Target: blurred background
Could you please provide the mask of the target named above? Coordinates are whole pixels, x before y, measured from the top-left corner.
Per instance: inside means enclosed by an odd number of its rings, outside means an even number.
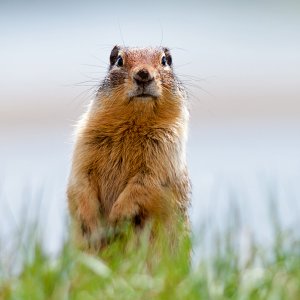
[[[62,239],[66,236],[66,223],[67,209],[65,193],[71,158],[73,128],[107,71],[110,51],[115,44],[133,46],[166,45],[172,50],[175,71],[189,90],[191,119],[187,154],[193,186],[191,216],[195,237],[198,228],[203,222],[214,228],[221,230],[233,207],[237,208],[242,236],[250,235],[266,243],[270,237],[270,224],[269,208],[276,203],[282,224],[286,227],[299,225],[300,205],[300,7],[299,1],[131,1],[114,1],[110,2],[92,1],[6,1],[0,0],[0,241],[8,250],[16,231],[38,216],[47,253],[54,254],[60,248]]]

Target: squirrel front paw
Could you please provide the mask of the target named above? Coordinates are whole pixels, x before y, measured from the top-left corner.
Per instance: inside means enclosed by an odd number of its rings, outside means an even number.
[[[125,204],[124,201],[116,201],[112,207],[111,211],[109,215],[109,223],[113,225],[115,225],[121,221],[127,220],[131,220],[132,219],[140,213],[140,208],[138,204],[134,202],[129,202],[128,200]]]

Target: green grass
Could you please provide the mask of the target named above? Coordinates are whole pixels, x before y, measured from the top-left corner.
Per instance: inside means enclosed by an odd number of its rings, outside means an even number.
[[[277,299],[300,300],[300,239],[293,232],[283,232],[274,222],[274,243],[268,247],[263,247],[253,243],[249,247],[247,257],[242,259],[242,250],[239,244],[238,231],[237,226],[229,226],[221,233],[214,235],[213,242],[209,247],[204,243],[204,239],[198,238],[198,249],[201,259],[196,263],[190,263],[190,251],[192,244],[189,238],[182,234],[176,252],[170,253],[163,236],[155,243],[150,242],[146,231],[138,241],[134,236],[131,229],[127,229],[125,237],[114,242],[98,257],[83,253],[73,247],[69,241],[65,243],[56,259],[47,257],[44,253],[38,239],[31,239],[30,253],[25,254],[22,270],[18,275],[10,276],[4,276],[0,281],[0,299],[31,299],[73,299],[79,300],[102,299],[218,299],[236,299],[240,300]]]

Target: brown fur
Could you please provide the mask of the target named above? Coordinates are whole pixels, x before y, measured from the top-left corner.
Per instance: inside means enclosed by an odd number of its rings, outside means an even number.
[[[111,65],[107,76],[100,87],[97,97],[92,103],[79,124],[76,136],[76,141],[71,172],[68,187],[68,200],[70,212],[74,223],[75,234],[80,245],[86,249],[92,246],[100,248],[109,227],[118,224],[123,220],[136,220],[139,226],[149,220],[159,220],[168,227],[175,220],[182,217],[188,220],[187,214],[190,188],[185,159],[185,147],[188,116],[185,91],[173,73],[172,66],[161,66],[161,56],[166,55],[170,63],[170,54],[167,48],[126,48],[114,47],[111,56]],[[154,78],[155,89],[160,95],[155,97],[141,98],[128,96],[128,91],[135,89],[133,77],[140,68],[146,68]],[[115,65],[117,55],[121,55],[125,64],[121,68]]]

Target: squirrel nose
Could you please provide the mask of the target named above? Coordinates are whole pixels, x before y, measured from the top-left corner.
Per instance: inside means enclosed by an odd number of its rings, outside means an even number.
[[[134,78],[137,84],[140,85],[147,84],[151,82],[154,78],[150,75],[149,71],[145,69],[142,69],[140,70],[134,74]]]

